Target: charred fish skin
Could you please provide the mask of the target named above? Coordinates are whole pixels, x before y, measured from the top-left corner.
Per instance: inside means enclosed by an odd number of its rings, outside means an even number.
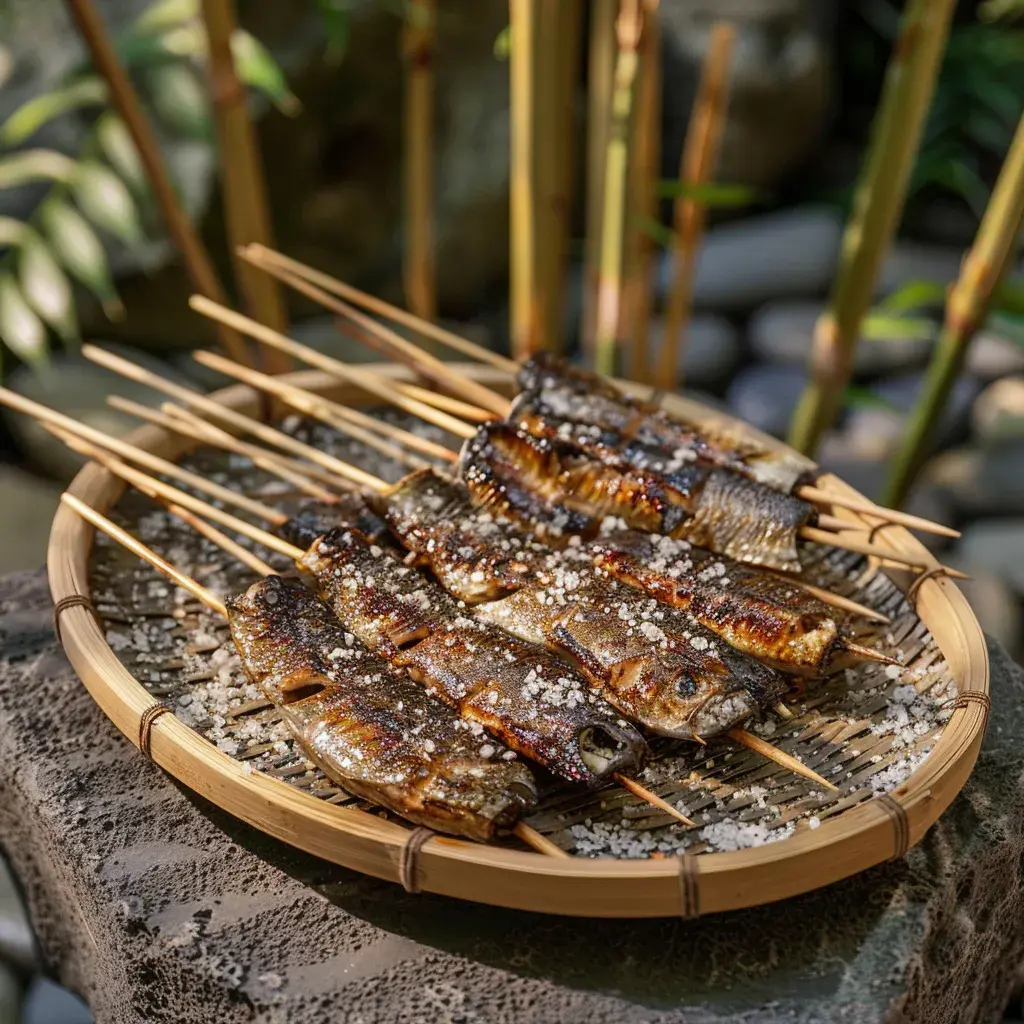
[[[299,563],[299,569],[311,577],[316,588],[341,622],[367,647],[390,659],[400,648],[430,635],[441,622],[460,613],[457,603],[439,587],[432,587],[415,568],[400,561],[383,547],[375,544],[356,530],[336,528],[314,541]]]
[[[341,526],[355,527],[377,544],[390,538],[388,526],[368,505],[362,495],[352,493],[340,495],[336,501],[330,502],[312,501],[305,502],[300,510],[277,529],[278,534],[288,542],[304,549],[309,547],[313,541],[333,528]]]
[[[735,562],[726,562],[685,542],[663,537],[657,538],[626,530],[604,534],[589,545],[597,566],[617,580],[638,589],[662,603],[686,610],[692,618],[731,646],[783,671],[815,676],[827,674],[835,654],[841,650],[844,633],[833,609],[793,584]]]
[[[495,531],[494,544],[480,545],[480,534],[486,527],[463,489],[430,468],[409,474],[387,498],[381,498],[382,514],[394,534],[405,548],[429,566],[445,588],[469,603],[495,599],[518,588],[527,577],[528,566],[517,557],[516,545]]]
[[[581,563],[578,569],[559,567],[547,584],[477,608],[478,615],[531,642],[543,643],[573,660],[613,706],[655,732],[690,740],[714,735],[749,717],[787,689],[781,674],[727,647],[683,614],[590,570]]]
[[[297,581],[270,576],[256,583],[228,605],[231,631],[248,677],[277,705],[300,744],[325,773],[354,794],[375,802],[415,823],[449,833],[483,841],[511,828],[517,819],[536,804],[536,784],[527,766],[503,756],[508,752],[492,744],[484,744],[443,706],[414,684],[397,676],[383,661],[361,648],[330,614],[325,605]]]
[[[578,397],[600,396],[605,403],[613,403],[620,410],[609,419],[592,418],[592,422],[611,425],[615,423],[633,425],[625,439],[643,440],[643,446],[651,453],[660,451],[662,457],[670,461],[692,451],[712,464],[744,474],[774,490],[790,494],[801,484],[812,481],[818,468],[803,456],[758,444],[726,424],[715,427],[705,423],[697,424],[669,414],[653,403],[624,393],[599,375],[569,365],[555,356],[543,354],[524,363],[517,377],[521,390],[542,397],[559,394]],[[602,410],[594,408],[595,418]]]
[[[336,531],[314,544],[315,553],[303,563],[312,572],[324,597],[358,637],[453,706],[468,721],[489,730],[510,748],[530,757],[567,780],[594,786],[614,771],[636,769],[646,750],[642,737],[578,678],[572,669],[546,652],[468,618],[436,584],[432,584],[388,552],[377,550],[355,531]],[[410,604],[417,610],[414,631],[407,620],[396,638],[372,621],[399,622]],[[612,751],[606,757],[595,753],[602,746]]]

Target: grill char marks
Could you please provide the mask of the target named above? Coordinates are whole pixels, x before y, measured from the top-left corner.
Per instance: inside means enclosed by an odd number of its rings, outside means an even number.
[[[495,528],[487,538],[487,522],[471,504],[465,491],[430,469],[411,474],[386,498],[377,499],[382,516],[405,548],[422,564],[428,565],[446,589],[468,602],[492,600],[515,590],[526,580],[529,567],[518,555],[517,545]]]
[[[482,743],[455,715],[412,682],[397,676],[383,660],[365,650],[340,626],[323,603],[296,581],[268,576],[229,604],[229,622],[247,675],[282,711],[284,718],[308,755],[347,790],[389,809],[415,823],[442,831],[483,841],[511,828],[519,816],[536,804],[536,785],[526,765],[501,759],[501,747],[481,754]]]
[[[333,503],[310,501],[304,504],[301,510],[278,528],[278,533],[282,538],[299,547],[306,548],[317,538],[341,522],[356,527],[365,535],[375,541],[382,540],[389,535],[388,526],[367,504],[362,495],[352,493],[340,495]]]
[[[735,562],[727,562],[685,543],[667,538],[656,538],[629,531],[617,531],[597,538],[591,545],[596,564],[615,578],[644,592],[663,603],[687,610],[693,618],[736,649],[783,670],[820,676],[828,671],[835,654],[843,649],[843,637],[833,609],[797,586]]]
[[[646,750],[642,738],[567,665],[546,651],[465,616],[442,590],[383,549],[373,547],[355,531],[336,530],[317,541],[303,561],[303,568],[315,578],[323,596],[355,634],[457,709],[465,720],[492,733],[511,747],[570,781],[597,784],[614,771],[635,771]],[[409,607],[414,609],[413,620],[404,622],[402,636],[409,636],[409,625],[415,623],[414,637],[401,647],[375,620],[398,621]]]
[[[508,506],[510,515],[537,520],[537,504],[544,505],[555,516],[572,514],[585,526],[571,528],[573,532],[593,532],[594,521],[612,515],[637,530],[687,539],[735,559],[789,571],[799,571],[798,528],[814,520],[815,510],[809,503],[781,494],[741,476],[687,460],[661,464],[661,470],[627,465],[617,454],[600,457],[564,440],[532,437],[505,423],[493,423],[483,426],[464,448],[462,476],[476,499],[493,507]],[[518,496],[525,492],[533,495],[533,504]]]
[[[663,734],[688,739],[712,736],[744,720],[759,707],[772,703],[787,687],[779,673],[724,645],[690,618],[604,576],[583,562],[576,568],[563,565],[548,576],[548,584],[478,608],[479,616],[532,642],[541,643],[573,660],[604,696],[624,714]]]

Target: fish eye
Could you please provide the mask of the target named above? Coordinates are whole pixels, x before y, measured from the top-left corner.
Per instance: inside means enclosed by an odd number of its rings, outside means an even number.
[[[697,693],[698,688],[697,683],[690,673],[685,671],[678,674],[675,681],[676,690],[679,695],[683,697],[690,697]]]

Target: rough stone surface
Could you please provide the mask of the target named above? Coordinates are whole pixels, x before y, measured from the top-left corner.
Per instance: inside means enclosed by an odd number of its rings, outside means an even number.
[[[34,567],[44,561],[52,518],[59,503],[61,488],[51,482],[9,465],[0,465],[0,574]],[[2,893],[2,867],[0,867],[0,893]],[[2,929],[2,907],[0,907],[0,929]]]
[[[541,1024],[710,1024],[797,1021],[982,1023],[999,1019],[1024,958],[1024,906],[1019,882],[1024,846],[1024,749],[1024,674],[995,643],[990,646],[995,717],[973,777],[945,816],[907,857],[798,900],[698,921],[577,921],[487,908],[426,895],[408,896],[399,888],[303,856],[217,811],[162,774],[108,723],[80,685],[51,636],[48,592],[41,571],[0,579],[0,841],[22,880],[42,948],[52,972],[91,1004],[98,1024],[243,1024],[375,1024],[379,1022],[537,1022]]]

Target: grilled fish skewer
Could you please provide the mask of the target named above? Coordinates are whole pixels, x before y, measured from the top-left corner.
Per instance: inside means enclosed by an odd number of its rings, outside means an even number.
[[[231,517],[217,509],[174,489],[148,477],[145,482],[158,493],[163,492],[164,496],[171,496],[182,504],[187,504],[203,510],[206,515],[215,515],[223,520],[225,519],[231,521],[232,528],[249,530],[253,529],[249,525],[234,517]],[[661,801],[652,794],[649,794],[645,799],[662,809],[663,800]],[[635,793],[640,794],[647,791],[633,780],[630,789]],[[108,460],[102,453],[93,448],[92,454],[101,458],[101,461],[109,462],[116,462],[116,460]],[[274,542],[275,547],[278,540],[272,535],[264,533],[263,539],[270,542]],[[786,760],[780,756],[778,760],[781,765],[786,766]],[[81,447],[87,449],[93,446],[84,445],[79,441]],[[127,467],[119,467],[122,473]],[[829,784],[822,779],[821,782],[827,786]],[[293,558],[295,552],[293,548]],[[109,468],[113,469],[112,464]]]
[[[383,662],[364,651],[345,646],[344,631],[322,603],[297,582],[273,575],[248,588],[243,595],[224,603],[80,500],[66,493],[61,500],[93,525],[141,557],[227,619],[247,675],[277,707],[307,754],[347,790],[385,807],[415,823],[484,841],[507,829],[523,835],[516,822],[521,813],[536,803],[535,784],[525,764],[481,756],[459,721],[417,687],[392,674]],[[355,651],[342,667],[331,663],[329,650]]]

